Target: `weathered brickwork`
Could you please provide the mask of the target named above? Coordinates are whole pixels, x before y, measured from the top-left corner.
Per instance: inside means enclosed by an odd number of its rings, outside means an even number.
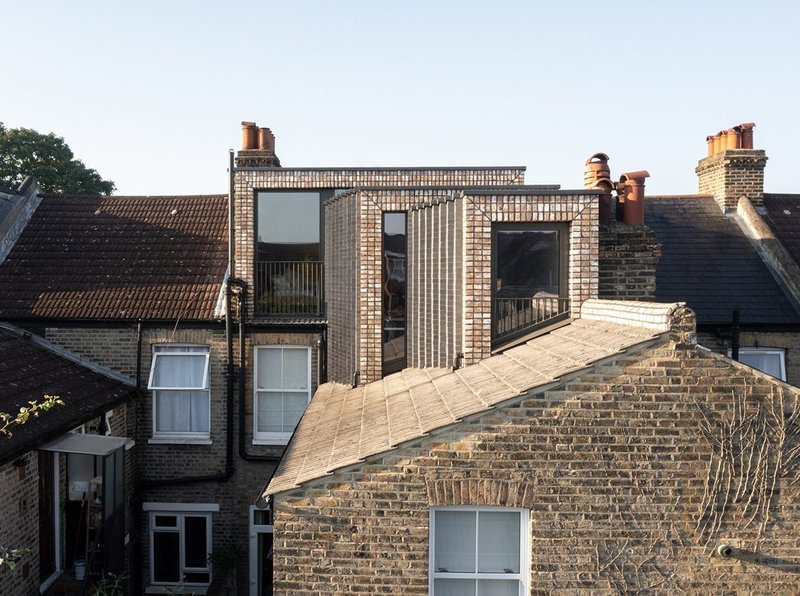
[[[733,149],[720,152],[699,161],[696,171],[698,178],[699,194],[712,194],[724,213],[736,210],[739,198],[746,195],[754,205],[759,206],[763,203],[764,183],[764,170],[767,158],[764,150],[742,149]]]
[[[147,483],[187,477],[219,474],[225,471],[226,447],[226,347],[224,331],[220,326],[189,329],[178,327],[151,328],[146,326],[142,333],[141,386],[146,389],[154,345],[168,342],[210,346],[210,424],[212,444],[179,444],[152,440],[153,394],[145,389],[142,397],[135,405],[135,414],[126,418],[111,416],[112,425],[127,420],[129,435],[136,439],[136,446],[128,452],[127,462],[129,475],[135,474],[137,491],[130,490],[128,514],[137,520],[142,533],[132,537],[137,556],[127,558],[141,569],[141,586],[149,582],[149,538],[148,515],[141,511],[141,502],[168,503],[211,503],[220,505],[220,512],[212,514],[212,548],[217,551],[236,545],[246,554],[248,547],[249,508],[269,477],[284,449],[282,445],[253,445],[254,368],[254,346],[290,345],[311,347],[311,363],[312,395],[318,383],[319,362],[318,349],[320,336],[318,332],[270,333],[254,329],[248,331],[245,347],[245,451],[250,455],[273,458],[269,461],[247,461],[239,457],[238,381],[235,385],[234,435],[234,474],[225,481],[207,481],[148,488]],[[136,372],[137,337],[135,327],[117,328],[47,328],[47,338],[67,349],[133,378]],[[249,574],[247,557],[241,555],[238,568],[239,586],[246,586]],[[238,367],[239,351],[238,338],[234,340],[234,360]],[[135,453],[136,465],[131,461]]]
[[[239,168],[235,170],[235,230],[236,276],[244,280],[253,288],[256,235],[255,204],[257,191],[264,189],[342,189],[371,186],[436,186],[447,187],[470,186],[502,186],[523,184],[525,167],[487,167],[453,168],[259,168],[255,169]],[[253,313],[253,292],[248,295],[248,311]]]
[[[740,331],[740,348],[774,348],[784,350],[784,354],[787,379],[788,383],[796,386],[800,385],[800,333],[756,331]],[[706,330],[698,332],[698,344],[720,354],[727,355],[731,347],[731,338],[729,334],[723,336],[718,333]]]
[[[4,568],[0,573],[0,594],[31,594],[38,593],[40,571],[39,566],[38,457],[36,452],[29,452],[19,459],[25,462],[21,468],[9,463],[0,467],[0,486],[2,486],[0,505],[0,546],[6,548],[31,549],[23,553],[15,570],[11,571]]]
[[[798,465],[787,457],[797,445],[796,437],[783,444],[776,429],[797,430],[796,419],[780,417],[781,408],[798,416],[796,390],[780,389],[758,373],[685,345],[663,342],[640,353],[631,353],[566,382],[560,389],[523,398],[515,404],[496,409],[346,470],[275,497],[275,594],[366,593],[428,594],[429,507],[461,504],[523,507],[530,510],[529,541],[530,593],[746,593],[757,587],[759,592],[796,593],[797,579],[794,569],[800,557],[800,506],[790,485],[798,476]],[[717,443],[751,416],[756,443],[743,438],[739,449],[731,451]],[[728,560],[713,553],[720,543],[740,550]]]
[[[517,195],[486,192],[469,192],[465,194],[464,285],[463,343],[464,363],[471,364],[491,354],[492,240],[492,223],[508,222],[569,223],[569,295],[573,316],[579,316],[581,303],[588,298],[596,298],[598,294],[598,207],[599,193],[587,192],[521,192]]]
[[[632,226],[619,222],[615,222],[610,225],[601,227],[599,237],[599,298],[622,300],[639,300],[646,301],[655,299],[656,283],[656,266],[661,254],[661,247],[654,232],[646,226]]]

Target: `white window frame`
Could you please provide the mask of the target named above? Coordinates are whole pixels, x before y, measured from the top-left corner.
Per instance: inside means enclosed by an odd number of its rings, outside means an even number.
[[[780,374],[779,379],[785,382],[786,378],[785,349],[780,348],[760,347],[740,347],[738,351],[741,363],[754,368],[748,363],[741,361],[742,355],[753,354],[763,355],[766,354],[773,354],[779,356],[780,368]],[[728,349],[728,356],[732,358],[732,351]]]
[[[152,415],[152,439],[148,442],[155,443],[195,443],[210,444],[211,406],[209,377],[210,379],[210,346],[201,344],[186,344],[163,343],[152,345],[152,358],[147,388],[153,392]],[[170,391],[204,391],[206,395],[206,401],[208,412],[209,428],[205,431],[159,431],[157,417],[159,393]],[[154,374],[158,360],[165,360],[175,356],[205,356],[205,362],[202,387],[181,386],[177,387],[159,386],[153,384]],[[204,348],[206,352],[190,351],[174,351],[158,352],[162,348]]]
[[[258,555],[258,542],[260,534],[273,534],[273,525],[259,524],[255,524],[255,511],[269,511],[269,508],[263,509],[252,505],[250,506],[249,521],[250,526],[249,539],[249,592],[250,596],[258,596],[261,592],[261,585],[259,585],[260,575],[260,561]]]
[[[302,345],[260,345],[254,347],[253,402],[253,444],[260,445],[287,445],[293,432],[264,432],[258,430],[258,408],[259,392],[270,391],[276,391],[298,393],[305,393],[307,397],[306,405],[310,402],[312,394],[311,375],[311,347]],[[259,352],[268,349],[302,349],[306,351],[307,357],[307,390],[300,390],[266,387],[259,388],[258,369]]]
[[[519,596],[523,596],[528,593],[530,563],[528,553],[530,511],[526,509],[494,506],[438,506],[430,508],[429,523],[429,595],[435,596],[434,586],[436,579],[505,580],[519,580]],[[483,511],[504,512],[515,512],[519,513],[520,557],[520,568],[519,573],[483,573],[479,572],[469,573],[441,572],[435,569],[435,521],[436,513],[441,511],[452,512],[457,511],[476,512],[476,524],[478,514]],[[476,562],[478,555],[477,551],[479,539],[476,533]]]
[[[151,586],[208,587],[213,579],[213,569],[210,560],[204,568],[190,567],[185,566],[185,517],[201,517],[206,519],[206,561],[210,557],[212,550],[212,513],[219,511],[219,504],[158,503],[143,503],[143,511],[149,512],[149,581]],[[179,533],[179,575],[181,579],[177,582],[156,581],[154,577],[155,569],[154,532],[165,533]],[[209,582],[195,582],[181,581],[186,573],[208,573]],[[176,526],[156,526],[156,516],[172,516],[176,518]]]

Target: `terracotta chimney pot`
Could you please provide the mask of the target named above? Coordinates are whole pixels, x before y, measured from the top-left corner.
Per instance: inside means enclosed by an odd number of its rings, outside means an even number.
[[[707,156],[709,157],[713,155],[714,155],[714,136],[708,136],[706,137],[707,145]]]
[[[739,125],[741,132],[741,149],[753,149],[753,128],[755,127],[755,123],[744,123]]]
[[[726,142],[726,149],[737,149],[741,148],[741,135],[740,130],[737,126],[727,130],[725,138]]]
[[[623,214],[623,220],[627,225],[640,226],[644,224],[644,207],[645,185],[645,178],[650,177],[649,172],[644,170],[621,174],[619,185],[624,188],[623,193],[625,198]]]
[[[269,128],[262,128],[264,127],[258,129],[258,148],[261,150],[274,151],[274,138]]]
[[[714,136],[714,154],[718,153],[724,149],[724,142],[721,131]]]
[[[242,150],[252,150],[257,148],[258,144],[258,130],[255,122],[242,121]]]

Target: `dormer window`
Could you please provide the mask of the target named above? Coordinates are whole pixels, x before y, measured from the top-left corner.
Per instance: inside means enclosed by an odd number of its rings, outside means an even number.
[[[493,344],[509,340],[568,315],[569,310],[568,291],[568,224],[507,224],[495,224],[493,231],[493,289],[492,304]]]

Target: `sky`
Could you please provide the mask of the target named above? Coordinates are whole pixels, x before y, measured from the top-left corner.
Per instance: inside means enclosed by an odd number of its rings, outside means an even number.
[[[0,67],[5,83],[0,99],[0,120],[8,127],[26,127],[63,136],[80,160],[117,184],[117,194],[202,194],[227,192],[228,150],[241,145],[241,120],[272,128],[284,167],[371,166],[525,165],[527,183],[581,187],[585,159],[599,150],[609,154],[613,178],[627,171],[649,169],[648,194],[697,193],[695,166],[706,153],[705,137],[743,122],[755,122],[754,147],[767,150],[766,191],[800,192],[794,171],[794,139],[800,135],[800,45],[796,33],[800,3],[787,0],[762,2],[683,0],[665,2],[461,0],[193,1],[0,0],[4,36]]]

